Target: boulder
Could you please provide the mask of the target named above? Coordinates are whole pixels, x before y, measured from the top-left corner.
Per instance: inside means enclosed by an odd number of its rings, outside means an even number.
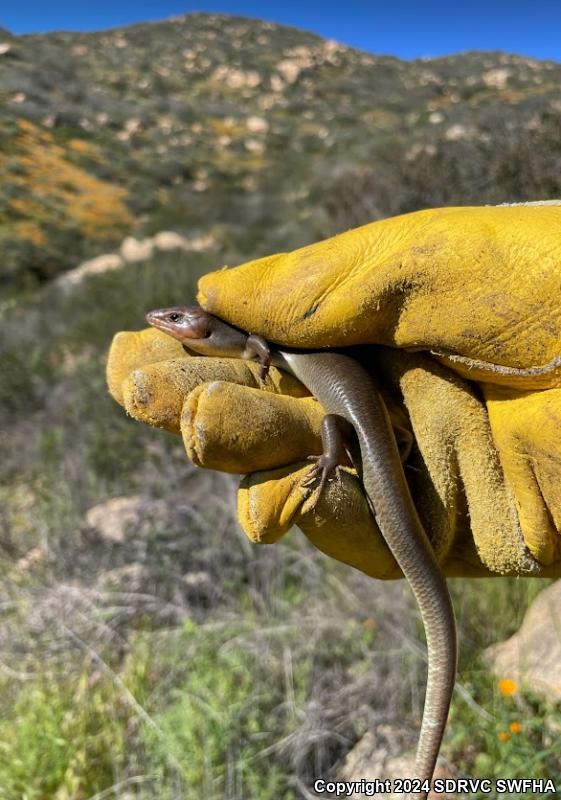
[[[121,268],[124,264],[123,260],[118,254],[112,253],[107,253],[84,262],[73,269],[61,275],[58,279],[58,284],[62,286],[73,286],[79,284],[85,278],[93,274],[98,274]]]
[[[86,513],[85,519],[87,527],[94,530],[102,539],[115,543],[124,543],[128,537],[129,533],[136,536],[143,527],[155,519],[161,518],[165,513],[166,508],[164,500],[156,500],[144,494],[117,497],[98,504],[90,508]]]
[[[561,579],[543,590],[528,608],[519,631],[505,641],[491,646],[484,652],[493,672],[500,679],[508,678],[519,684],[524,684],[530,689],[553,701],[561,701]]]
[[[409,748],[411,736],[411,732],[396,725],[380,724],[373,730],[367,732],[347,755],[335,779],[341,781],[358,782],[362,779],[371,782],[378,780],[401,778],[410,778],[415,775],[415,755]],[[455,778],[458,774],[440,757],[435,772],[434,778]],[[428,800],[451,800],[457,795],[439,792],[438,794],[431,792]],[[375,796],[382,797],[404,797],[403,794],[387,793],[383,792]],[[365,796],[361,793],[355,793],[349,797],[358,800]]]
[[[159,231],[153,238],[154,245],[159,250],[166,251],[170,251],[178,249],[186,249],[188,246],[188,240],[179,234],[173,231]]]
[[[139,240],[131,236],[125,238],[121,245],[120,252],[123,259],[128,262],[138,262],[148,260],[153,255],[154,243],[152,239],[148,238],[143,240]]]
[[[107,589],[121,592],[134,593],[142,593],[153,592],[156,582],[148,567],[139,563],[131,563],[102,573],[97,579],[96,584],[100,589]]]

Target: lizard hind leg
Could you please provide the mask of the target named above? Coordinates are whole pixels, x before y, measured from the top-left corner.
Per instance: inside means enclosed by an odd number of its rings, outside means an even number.
[[[354,434],[354,430],[351,424],[341,416],[334,414],[326,414],[322,421],[321,435],[322,439],[323,451],[320,456],[310,456],[309,459],[315,461],[314,465],[305,476],[301,484],[305,488],[310,488],[319,477],[320,481],[316,497],[313,504],[312,509],[316,506],[325,489],[329,477],[334,471],[339,482],[341,482],[340,466],[350,464],[349,449],[349,441]]]

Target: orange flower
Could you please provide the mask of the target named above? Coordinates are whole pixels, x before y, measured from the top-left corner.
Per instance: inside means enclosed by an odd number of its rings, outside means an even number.
[[[515,734],[520,733],[522,730],[522,725],[517,721],[515,721],[510,723],[509,728],[510,732]]]
[[[503,696],[510,696],[514,695],[518,691],[518,687],[515,681],[506,677],[505,679],[499,680],[498,685],[500,691]]]
[[[372,618],[367,618],[363,620],[363,624],[364,628],[371,630],[375,628],[376,627],[375,622]]]
[[[501,731],[498,733],[498,737],[499,741],[503,742],[503,743],[508,741],[511,737],[509,733],[505,731]]]

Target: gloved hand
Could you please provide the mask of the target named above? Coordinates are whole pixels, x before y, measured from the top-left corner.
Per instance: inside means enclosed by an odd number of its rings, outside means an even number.
[[[361,358],[377,374],[398,433],[409,428],[415,440],[404,467],[415,501],[444,572],[449,575],[523,574],[561,575],[559,547],[561,447],[558,434],[561,405],[559,339],[561,308],[561,204],[530,206],[441,209],[420,212],[377,222],[287,254],[279,254],[208,275],[200,280],[200,305],[239,327],[284,345],[311,348],[372,344],[389,346],[362,349]],[[318,430],[323,412],[295,380],[272,369],[264,392],[259,386],[257,365],[230,359],[190,358],[177,342],[156,330],[117,334],[107,363],[110,393],[137,419],[182,434],[189,457],[201,466],[248,474],[239,487],[239,519],[253,541],[273,542],[296,523],[321,550],[375,577],[398,578],[400,573],[372,519],[359,485],[349,469],[340,485],[333,480],[314,509],[314,496],[300,487],[309,454],[322,452]]]

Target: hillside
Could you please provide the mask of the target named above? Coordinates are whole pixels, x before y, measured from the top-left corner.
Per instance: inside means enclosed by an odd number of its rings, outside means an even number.
[[[45,279],[111,247],[130,231],[148,235],[166,228],[188,235],[212,234],[221,242],[254,254],[290,247],[381,216],[437,204],[521,200],[561,193],[561,65],[500,53],[467,53],[445,58],[407,61],[361,52],[295,29],[260,21],[219,15],[191,14],[171,20],[90,34],[58,33],[15,37],[4,31],[0,37],[0,240],[2,281],[17,284],[27,277]]]

